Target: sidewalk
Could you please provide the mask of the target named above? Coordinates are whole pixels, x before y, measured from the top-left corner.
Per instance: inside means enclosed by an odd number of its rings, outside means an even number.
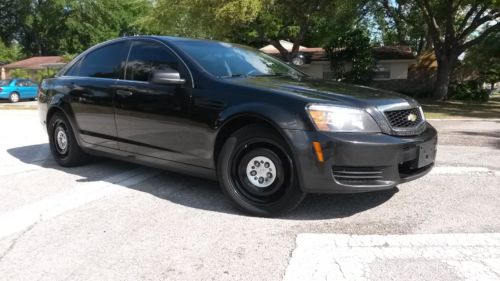
[[[36,101],[23,101],[16,103],[11,103],[7,101],[0,101],[0,110],[37,110],[38,108],[38,102]]]

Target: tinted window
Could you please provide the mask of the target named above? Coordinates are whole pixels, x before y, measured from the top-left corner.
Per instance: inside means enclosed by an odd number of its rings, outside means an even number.
[[[179,71],[182,77],[184,78],[185,72],[181,67],[176,56],[173,54],[164,46],[154,42],[140,41],[136,41],[132,43],[132,48],[129,55],[126,72],[126,80],[143,81],[150,81],[153,72],[157,70],[162,70],[171,69]]]
[[[64,75],[67,76],[77,76],[79,71],[79,67],[81,62],[81,59],[76,62],[68,69]]]
[[[128,42],[120,42],[102,47],[86,55],[80,65],[79,76],[106,78],[111,78],[115,79],[123,77],[123,66],[126,60]]]

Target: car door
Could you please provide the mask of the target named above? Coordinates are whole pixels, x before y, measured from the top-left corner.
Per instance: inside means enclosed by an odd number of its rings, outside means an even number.
[[[15,83],[15,87],[14,91],[18,93],[19,93],[21,99],[24,99],[29,98],[29,91],[28,93],[29,88],[27,87],[28,83],[28,80],[22,79],[17,79]]]
[[[192,89],[192,82],[187,68],[171,50],[161,43],[153,40],[137,40],[132,41],[125,73],[125,79],[118,82],[115,88],[116,98],[116,122],[120,149],[139,154],[159,158],[197,165],[199,159],[190,151],[186,151],[187,143],[196,141],[189,137],[189,102]],[[150,83],[154,71],[163,69],[177,70],[186,82],[181,85],[170,85]]]
[[[69,95],[71,98],[71,105],[74,115],[82,140],[89,144],[118,149],[117,136],[114,113],[114,87],[118,79],[123,77],[125,64],[129,48],[129,40],[123,40],[99,47],[89,52],[74,69],[71,69],[64,82],[69,91]]]
[[[26,94],[26,98],[34,99],[37,95],[38,90],[38,86],[35,82],[30,80],[26,80],[25,87]]]

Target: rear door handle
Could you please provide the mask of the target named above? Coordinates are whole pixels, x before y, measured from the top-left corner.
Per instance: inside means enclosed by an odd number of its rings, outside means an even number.
[[[133,94],[133,92],[128,90],[120,90],[120,89],[116,91],[117,95],[119,95],[123,97],[132,96]]]

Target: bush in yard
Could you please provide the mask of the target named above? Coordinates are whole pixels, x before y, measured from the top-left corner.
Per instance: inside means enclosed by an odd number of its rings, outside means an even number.
[[[484,102],[488,101],[489,95],[489,91],[482,87],[482,83],[474,80],[465,81],[460,83],[450,85],[450,99],[459,100],[466,100],[473,101]]]

